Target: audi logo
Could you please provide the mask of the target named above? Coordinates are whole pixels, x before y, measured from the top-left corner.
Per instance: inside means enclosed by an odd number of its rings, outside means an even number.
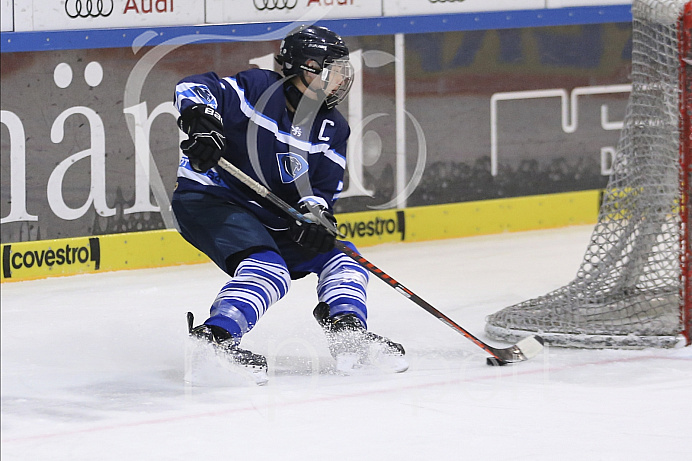
[[[254,5],[256,9],[260,11],[267,10],[277,10],[292,9],[296,7],[298,0],[253,0]]]
[[[106,17],[110,15],[114,8],[113,0],[65,0],[65,10],[67,15],[71,18],[75,18],[100,17],[98,16]]]
[[[429,0],[430,3],[438,3],[455,2],[462,2],[466,0]]]

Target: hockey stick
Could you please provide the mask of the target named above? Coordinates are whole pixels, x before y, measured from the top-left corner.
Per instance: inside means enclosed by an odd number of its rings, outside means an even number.
[[[521,340],[515,345],[501,349],[490,346],[456,323],[444,314],[400,283],[345,244],[337,239],[334,246],[370,272],[388,284],[403,295],[456,331],[460,333],[479,347],[491,355],[487,360],[488,365],[498,366],[527,360],[537,355],[543,348],[543,339],[538,336],[530,336]],[[241,182],[294,219],[307,224],[314,222],[252,178],[223,158],[220,158],[218,165]],[[334,229],[324,226],[337,237],[339,233]]]

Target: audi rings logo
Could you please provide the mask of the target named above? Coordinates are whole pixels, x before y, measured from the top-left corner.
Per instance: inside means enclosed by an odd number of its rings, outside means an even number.
[[[430,3],[437,3],[458,2],[462,2],[466,0],[429,0]]]
[[[290,10],[296,7],[298,0],[253,0],[254,6],[258,11],[269,10],[282,10],[286,9]]]
[[[113,0],[65,0],[65,10],[68,16],[73,19],[77,18],[98,17],[100,16],[105,17],[109,16],[113,11],[114,7]]]

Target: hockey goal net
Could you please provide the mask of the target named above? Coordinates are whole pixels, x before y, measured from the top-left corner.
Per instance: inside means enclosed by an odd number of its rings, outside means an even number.
[[[632,90],[628,103],[611,175],[603,196],[598,221],[575,279],[565,286],[543,296],[508,307],[487,317],[486,332],[491,338],[514,342],[529,334],[540,334],[548,344],[571,347],[614,348],[671,347],[680,344],[690,344],[692,325],[692,275],[689,195],[692,184],[692,132],[690,125],[692,106],[692,2],[680,0],[633,0]]]

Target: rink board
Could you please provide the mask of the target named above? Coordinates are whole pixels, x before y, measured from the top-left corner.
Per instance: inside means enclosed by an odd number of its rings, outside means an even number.
[[[370,211],[337,215],[340,234],[360,247],[385,243],[422,241],[552,228],[593,223],[597,220],[601,192],[597,190],[585,191],[408,208],[401,210]],[[60,276],[128,269],[137,269],[208,262],[208,258],[189,244],[173,229],[87,237],[2,244],[2,282],[38,279],[53,276]]]

